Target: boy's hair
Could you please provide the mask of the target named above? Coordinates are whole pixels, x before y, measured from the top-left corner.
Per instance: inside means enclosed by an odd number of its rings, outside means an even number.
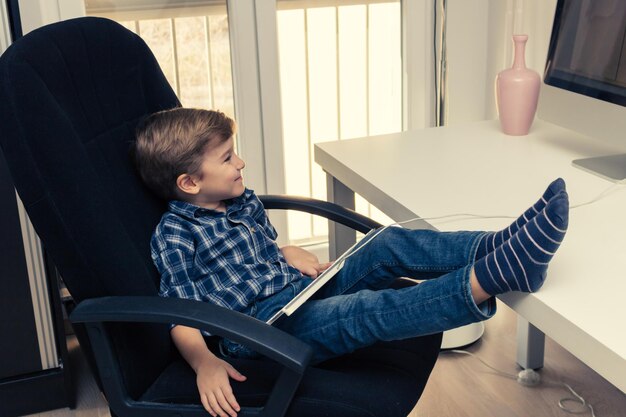
[[[180,199],[176,183],[177,178],[182,174],[197,174],[199,170],[205,152],[213,147],[226,141],[236,133],[236,124],[233,120],[220,111],[182,108],[176,108],[152,114],[138,124],[136,131],[136,140],[134,148],[135,162],[141,177],[145,184],[155,193],[166,200]]]

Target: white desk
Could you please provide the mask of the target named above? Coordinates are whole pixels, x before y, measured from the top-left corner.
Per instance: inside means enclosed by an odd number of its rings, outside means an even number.
[[[502,135],[496,120],[458,127],[435,128],[373,137],[317,144],[315,148],[315,161],[328,173],[329,199],[350,206],[356,191],[397,222],[417,216],[428,217],[456,213],[497,214],[516,216],[536,201],[553,179],[563,177],[567,184],[571,205],[589,201],[608,188],[612,183],[573,167],[571,159],[615,153],[624,151],[583,137],[572,132],[538,120],[525,138]],[[547,281],[539,292],[533,294],[509,293],[499,298],[518,313],[518,363],[524,367],[538,368],[543,365],[543,333],[549,336],[621,390],[626,391],[626,186],[620,186],[604,200],[571,211],[568,235],[549,267]],[[432,226],[420,220],[422,226],[444,230],[497,230],[509,224],[509,219],[466,220],[458,221],[432,221]],[[340,252],[354,237],[332,229],[331,244]]]

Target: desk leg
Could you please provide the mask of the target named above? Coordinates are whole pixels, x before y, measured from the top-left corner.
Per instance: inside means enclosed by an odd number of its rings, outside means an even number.
[[[352,229],[334,222],[329,222],[329,260],[335,260],[356,242],[356,231]],[[347,208],[354,210],[355,206],[355,195],[353,191],[335,178],[327,173],[327,200]]]
[[[538,329],[529,322],[520,316],[518,316],[517,329],[517,362],[523,369],[538,369],[543,367],[544,361],[545,334]]]

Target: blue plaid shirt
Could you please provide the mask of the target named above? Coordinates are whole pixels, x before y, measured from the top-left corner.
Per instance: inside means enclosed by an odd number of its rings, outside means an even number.
[[[301,279],[303,275],[296,269],[288,265],[275,241],[277,234],[270,222],[261,203],[252,190],[246,189],[242,195],[226,202],[227,208],[225,213],[199,207],[189,203],[175,200],[169,203],[169,211],[164,214],[152,237],[151,250],[153,260],[161,276],[160,295],[166,297],[177,297],[205,301],[248,314],[253,301],[270,296],[278,292],[291,282]]]

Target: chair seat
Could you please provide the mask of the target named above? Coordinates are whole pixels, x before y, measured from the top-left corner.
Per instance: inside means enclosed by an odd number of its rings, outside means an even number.
[[[398,415],[407,415],[416,404],[432,369],[433,357],[438,354],[442,335],[438,334],[395,342],[383,342],[342,357],[308,368],[286,416],[295,417],[343,416],[348,417]],[[249,379],[242,383],[231,380],[235,395],[241,407],[263,407],[281,371],[280,365],[268,360],[227,359],[225,359]],[[200,404],[194,371],[179,357],[169,365],[139,400],[150,402]],[[372,396],[384,392],[376,401],[372,401]]]

